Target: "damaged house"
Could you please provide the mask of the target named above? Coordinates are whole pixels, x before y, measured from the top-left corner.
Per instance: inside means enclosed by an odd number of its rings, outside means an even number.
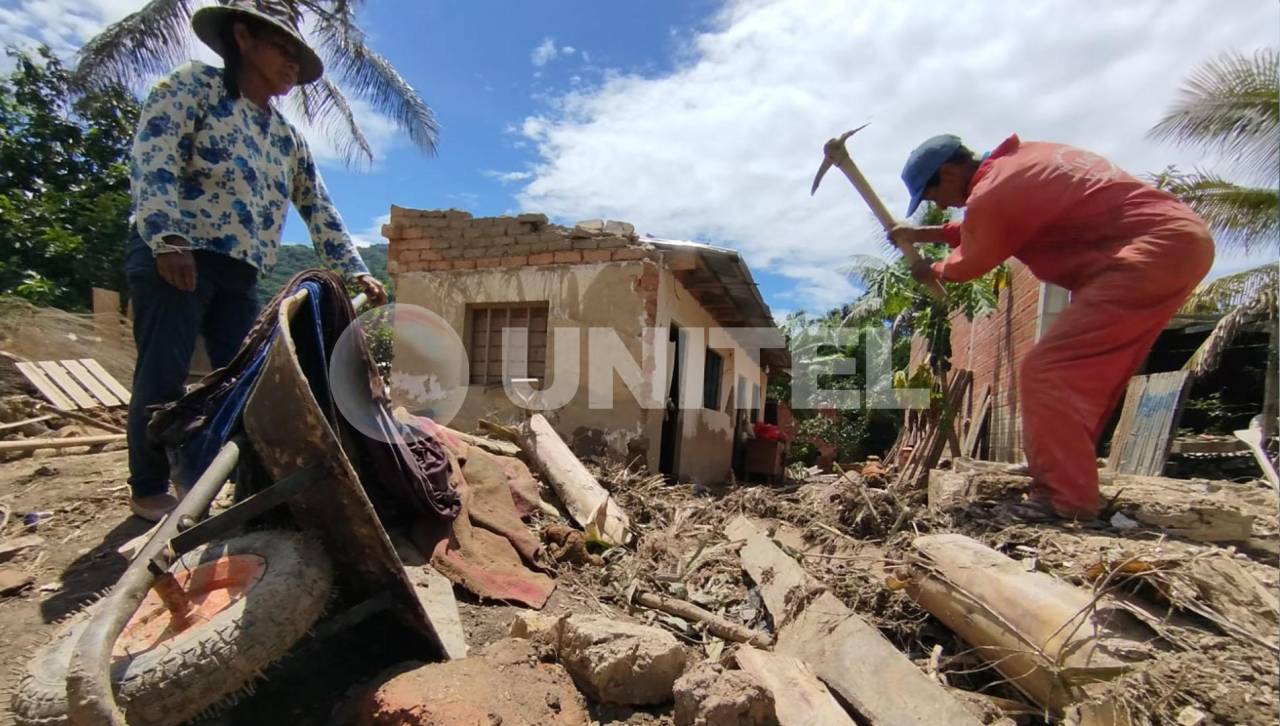
[[[527,400],[546,410],[555,427],[580,456],[610,455],[680,479],[706,483],[723,482],[740,459],[753,422],[762,421],[767,372],[790,365],[785,348],[759,346],[760,331],[773,332],[779,347],[782,339],[746,265],[736,251],[688,242],[638,237],[630,224],[593,220],[568,228],[549,224],[544,214],[475,219],[467,212],[412,210],[393,206],[383,232],[389,241],[388,264],[398,303],[429,309],[457,333],[466,360],[441,373],[443,387],[467,385],[450,426],[471,431],[481,419],[510,422],[524,415],[516,401]]]

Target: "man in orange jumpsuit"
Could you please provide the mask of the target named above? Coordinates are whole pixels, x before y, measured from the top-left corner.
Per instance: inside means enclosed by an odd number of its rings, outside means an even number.
[[[937,227],[899,226],[890,234],[898,243],[945,242],[955,248],[943,262],[918,264],[911,272],[919,279],[959,282],[975,279],[1014,256],[1041,280],[1064,287],[1071,292],[1071,302],[1022,362],[1020,378],[1024,447],[1034,484],[1028,502],[1045,515],[1085,519],[1096,517],[1100,509],[1095,452],[1101,430],[1162,329],[1211,267],[1215,251],[1205,222],[1183,203],[1128,174],[1097,154],[1061,144],[1021,141],[1013,135],[980,160],[954,135],[932,137],[911,153],[902,175],[911,196],[909,216],[924,199],[943,207],[965,207],[964,220]]]

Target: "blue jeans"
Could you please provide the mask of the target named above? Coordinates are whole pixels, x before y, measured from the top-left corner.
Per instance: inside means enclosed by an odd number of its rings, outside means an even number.
[[[259,312],[256,267],[218,253],[201,250],[193,252],[197,270],[196,290],[189,292],[178,290],[159,276],[151,251],[136,233],[131,236],[126,249],[125,268],[134,315],[133,329],[137,352],[127,424],[131,489],[135,498],[163,494],[169,490],[169,463],[163,446],[147,439],[146,429],[151,416],[150,407],[170,403],[182,396],[197,338],[202,334],[213,369],[229,364],[250,330]]]

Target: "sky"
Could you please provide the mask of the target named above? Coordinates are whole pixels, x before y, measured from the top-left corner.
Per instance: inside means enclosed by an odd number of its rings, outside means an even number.
[[[442,127],[437,156],[427,156],[366,103],[356,103],[357,116],[376,153],[372,163],[348,169],[320,131],[308,130],[330,192],[360,244],[377,243],[390,206],[464,209],[480,217],[534,210],[565,224],[592,217],[630,221],[642,234],[699,241],[741,250],[776,317],[794,310],[822,311],[854,299],[858,289],[842,270],[854,254],[885,254],[884,236],[863,203],[837,172],[811,198],[808,190],[826,138],[867,123],[849,142],[850,153],[893,213],[902,214],[908,198],[898,174],[912,147],[936,133],[958,133],[974,150],[988,150],[1010,135],[1071,144],[1099,152],[1135,175],[1157,172],[1172,164],[1231,172],[1229,162],[1147,138],[1192,69],[1224,52],[1280,45],[1280,5],[1274,0],[1125,0],[1044,0],[1037,2],[890,0],[649,0],[644,2],[464,0],[378,0],[361,6],[361,27],[433,109]],[[68,57],[99,29],[143,5],[141,0],[0,0],[0,44],[46,43]],[[1220,254],[1213,275],[1239,270],[1262,261]],[[306,229],[295,216],[285,230],[286,241],[306,242]],[[213,59],[193,41],[192,57]]]

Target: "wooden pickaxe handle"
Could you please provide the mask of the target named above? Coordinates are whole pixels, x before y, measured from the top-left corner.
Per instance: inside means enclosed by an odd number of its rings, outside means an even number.
[[[840,169],[858,192],[887,233],[891,231],[897,223],[848,153],[844,142],[854,131],[840,137],[828,140],[824,146],[824,166],[829,163]],[[893,241],[896,247],[900,250],[910,266],[922,259],[911,243]],[[936,279],[924,286],[930,295],[940,301],[946,299],[946,291]],[[819,176],[815,181],[815,187],[823,174],[826,169],[820,169]]]

